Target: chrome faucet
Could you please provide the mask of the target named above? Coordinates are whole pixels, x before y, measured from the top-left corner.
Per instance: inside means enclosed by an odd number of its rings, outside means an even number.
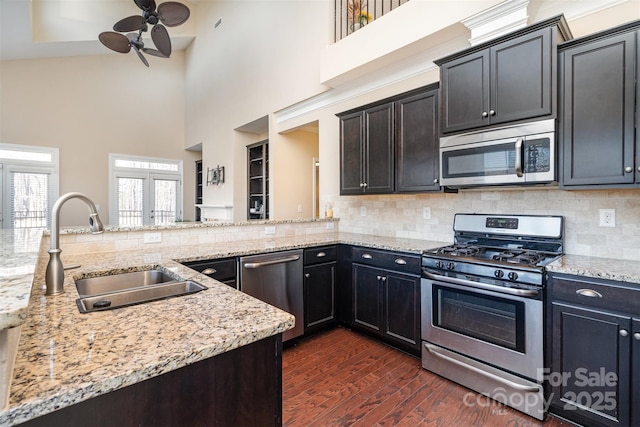
[[[95,204],[86,196],[77,192],[72,192],[61,196],[55,203],[52,210],[50,241],[50,249],[48,252],[50,256],[46,271],[45,279],[46,289],[45,295],[56,295],[64,292],[63,284],[64,282],[64,268],[60,258],[61,249],[59,247],[59,216],[62,205],[68,200],[74,198],[78,198],[84,201],[88,205],[90,213],[89,220],[90,229],[92,234],[98,234],[104,231],[103,225],[98,215]]]

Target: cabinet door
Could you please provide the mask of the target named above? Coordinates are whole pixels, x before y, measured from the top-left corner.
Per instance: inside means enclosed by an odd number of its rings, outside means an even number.
[[[632,330],[633,334],[631,354],[632,356],[631,368],[632,376],[631,381],[632,387],[631,392],[630,401],[635,403],[632,405],[631,424],[635,426],[640,425],[640,404],[637,403],[640,402],[640,319],[632,319]]]
[[[497,45],[491,48],[490,59],[490,89],[489,120],[491,124],[495,124],[538,117],[552,114],[555,87],[553,83],[552,50],[552,28],[545,28]]]
[[[553,327],[551,372],[549,376],[552,404],[558,408],[563,415],[578,422],[596,425],[617,426],[630,425],[630,342],[632,338],[630,332],[631,322],[630,318],[593,310],[586,309],[555,302],[552,305]]]
[[[361,194],[363,191],[363,185],[364,180],[362,166],[364,158],[362,150],[364,145],[363,142],[364,117],[363,112],[358,112],[341,117],[341,131],[340,184],[340,194]]]
[[[489,50],[482,50],[442,65],[440,70],[442,86],[442,129],[444,133],[460,131],[488,124],[488,118],[483,116],[483,112],[488,112],[489,100]]]
[[[326,324],[334,321],[335,303],[335,280],[336,262],[331,263],[309,266],[304,268],[304,283],[305,305],[304,318],[305,316],[305,329]]]
[[[381,311],[382,303],[381,278],[381,272],[382,271],[361,265],[353,264],[354,316],[354,323],[373,331],[378,332],[382,331],[382,315]]]
[[[439,171],[439,164],[438,151],[439,147],[438,128],[438,90],[432,90],[396,102],[395,108],[396,116],[396,192],[438,191],[440,187],[438,183]]]
[[[384,334],[393,339],[409,345],[418,351],[420,348],[420,278],[418,277],[393,273],[386,273],[383,278],[383,282],[385,301],[384,311],[385,323]]]
[[[561,82],[561,100],[562,110],[560,118],[562,165],[562,186],[585,185],[630,184],[634,182],[634,70],[636,33],[628,33],[570,48],[562,52],[560,58],[562,67]]]
[[[370,193],[390,193],[394,191],[394,128],[393,103],[388,103],[365,110],[365,158],[364,165],[365,169],[364,176],[365,192]]]

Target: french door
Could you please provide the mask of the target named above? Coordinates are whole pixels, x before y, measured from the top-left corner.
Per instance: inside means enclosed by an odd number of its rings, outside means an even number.
[[[179,207],[181,198],[181,186],[180,179],[173,175],[154,174],[118,173],[116,177],[117,197],[117,219],[119,227],[134,227],[146,225],[158,225],[172,223],[181,218],[182,213]]]

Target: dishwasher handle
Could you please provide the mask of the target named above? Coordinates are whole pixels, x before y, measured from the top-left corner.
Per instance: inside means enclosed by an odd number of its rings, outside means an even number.
[[[291,256],[264,261],[258,262],[254,262],[244,263],[242,267],[249,269],[254,269],[266,266],[277,264],[290,262],[299,260],[301,256],[295,255]]]

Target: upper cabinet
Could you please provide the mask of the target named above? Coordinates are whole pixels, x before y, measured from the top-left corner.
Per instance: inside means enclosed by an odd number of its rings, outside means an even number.
[[[555,117],[556,113],[557,64],[556,57],[558,43],[571,38],[570,32],[562,15],[552,19],[534,24],[524,29],[436,61],[440,67],[441,85],[441,97],[442,133],[453,133],[481,127],[539,118]]]
[[[393,161],[393,138],[393,103],[389,102],[359,111],[349,113],[341,117],[341,194],[386,193],[393,192],[394,187],[393,176],[394,172]]]
[[[395,104],[396,122],[396,192],[405,192],[437,191],[441,188],[438,181],[439,173],[438,149],[439,145],[438,110],[438,87],[398,100]]]
[[[414,192],[439,190],[438,175],[438,85],[435,84],[350,111],[338,115],[340,119],[340,191],[340,195],[373,194],[387,194],[397,192]]]
[[[640,183],[640,161],[638,157],[640,145],[635,127],[635,112],[640,92],[635,79],[640,56],[640,20],[611,30],[566,43],[559,47],[560,79],[560,104],[559,133],[561,164],[561,186],[566,189],[639,187]]]

